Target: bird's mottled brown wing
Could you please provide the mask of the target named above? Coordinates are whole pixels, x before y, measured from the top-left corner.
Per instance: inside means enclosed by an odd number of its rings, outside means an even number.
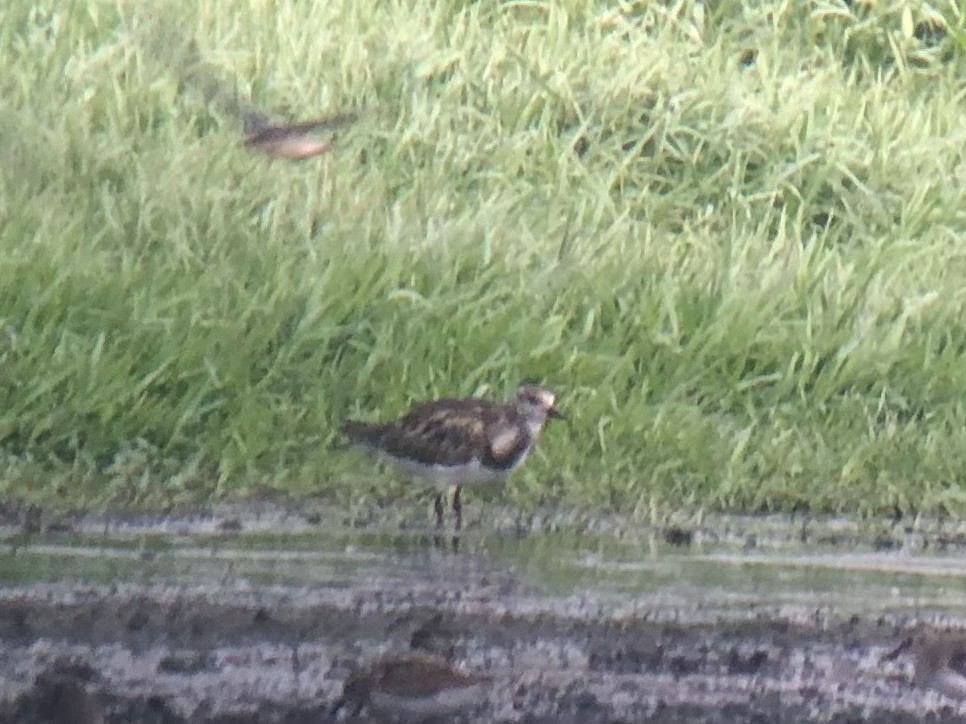
[[[417,405],[400,419],[383,425],[378,440],[374,446],[393,456],[411,459],[423,464],[456,465],[467,463],[474,457],[480,457],[486,449],[486,421],[495,414],[496,403],[475,399],[457,400],[444,399]]]
[[[352,442],[381,450],[391,456],[410,459],[423,464],[448,466],[464,464],[476,458],[489,468],[508,470],[514,467],[531,442],[528,429],[512,406],[481,399],[469,398],[465,399],[445,399],[419,404],[398,420],[385,423],[348,423],[342,430]]]

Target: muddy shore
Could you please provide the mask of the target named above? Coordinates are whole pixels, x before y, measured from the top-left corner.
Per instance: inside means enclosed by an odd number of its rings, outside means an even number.
[[[482,704],[461,714],[463,721],[532,722],[902,722],[966,720],[966,705],[912,685],[910,660],[880,661],[919,619],[966,628],[966,566],[921,530],[895,533],[901,545],[884,549],[838,520],[823,523],[850,543],[792,546],[800,524],[783,529],[775,520],[748,533],[749,521],[717,522],[717,534],[670,540],[660,530],[628,542],[628,536],[567,536],[542,530],[468,532],[457,547],[410,529],[381,532],[279,524],[286,513],[242,515],[228,515],[83,520],[66,529],[25,532],[13,523],[0,531],[0,722],[320,722],[349,720],[331,710],[352,667],[382,653],[417,649],[441,654],[465,671],[487,673],[495,679]],[[953,540],[960,533],[946,524],[941,535]],[[364,709],[362,721],[377,721]]]

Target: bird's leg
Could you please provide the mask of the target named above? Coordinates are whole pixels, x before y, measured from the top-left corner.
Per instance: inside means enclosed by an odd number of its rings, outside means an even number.
[[[442,493],[437,493],[435,497],[434,506],[434,510],[436,518],[436,526],[438,530],[443,527],[444,505],[443,507]]]
[[[456,486],[452,504],[453,511],[456,517],[455,526],[455,531],[460,531],[462,527],[462,514],[461,491],[461,486]]]

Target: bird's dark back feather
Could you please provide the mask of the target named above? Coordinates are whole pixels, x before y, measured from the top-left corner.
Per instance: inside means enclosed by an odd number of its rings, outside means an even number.
[[[384,423],[348,422],[342,431],[356,444],[378,449],[391,456],[408,459],[427,465],[437,464],[447,466],[465,464],[475,457],[488,467],[510,470],[529,446],[530,436],[524,420],[513,406],[475,398],[441,399],[419,404],[410,409],[402,418]],[[504,440],[499,450],[494,450],[489,443],[502,431]],[[515,437],[507,439],[507,428],[518,430]]]

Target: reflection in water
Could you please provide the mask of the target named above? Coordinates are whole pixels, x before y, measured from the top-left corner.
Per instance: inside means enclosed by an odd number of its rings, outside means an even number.
[[[368,663],[412,657],[443,662],[438,678],[484,675],[495,681],[484,697],[481,719],[507,722],[526,715],[587,721],[645,721],[657,711],[689,721],[731,721],[807,719],[817,706],[830,717],[881,712],[881,721],[917,721],[930,705],[914,685],[924,676],[922,658],[886,657],[919,614],[963,619],[966,562],[963,557],[886,552],[710,544],[660,532],[635,539],[561,533],[521,535],[470,531],[451,536],[428,530],[398,531],[327,528],[250,530],[245,522],[236,530],[141,527],[55,535],[35,533],[0,546],[0,640],[12,671],[43,671],[52,654],[82,658],[100,676],[82,687],[97,702],[108,699],[137,720],[147,687],[166,712],[188,710],[215,695],[221,711],[237,702],[258,701],[281,720],[325,720],[353,672],[373,670]],[[364,679],[362,708],[374,711],[387,700],[396,709],[409,704],[378,676]],[[450,694],[442,690],[412,697],[415,707],[444,711]],[[204,662],[204,667],[171,669],[171,662]]]
[[[122,581],[199,583],[222,580],[266,584],[320,584],[350,586],[380,581],[389,585],[391,580],[465,582],[481,576],[505,578],[527,589],[555,595],[573,595],[586,591],[669,605],[746,605],[753,602],[827,605],[858,612],[926,606],[960,610],[966,606],[966,562],[960,555],[855,552],[802,547],[795,551],[676,545],[655,537],[632,543],[603,536],[551,533],[526,536],[463,532],[320,529],[293,532],[273,531],[169,535],[146,526],[136,531],[94,534],[10,536],[0,552],[0,577],[7,585],[64,580],[89,583]]]

